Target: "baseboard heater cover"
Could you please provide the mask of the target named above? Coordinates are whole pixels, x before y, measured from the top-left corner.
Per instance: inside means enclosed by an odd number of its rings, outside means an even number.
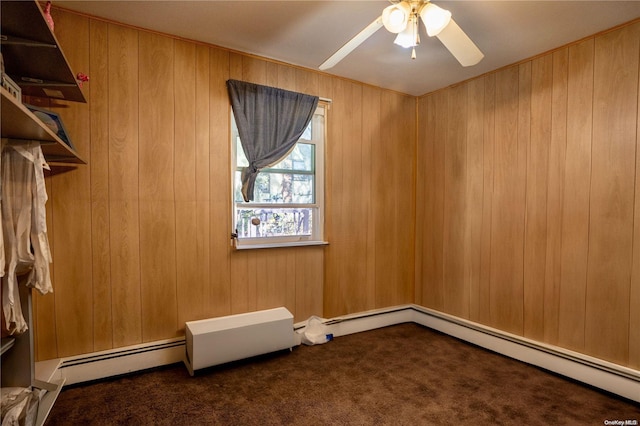
[[[110,377],[114,377],[153,368],[182,362],[184,358],[185,339],[181,337],[151,342],[97,352],[79,355],[58,360],[53,372],[48,371],[48,364],[54,360],[44,361],[36,363],[36,374],[48,381],[61,378],[66,380],[65,386],[79,383],[83,383]]]
[[[293,323],[293,315],[284,307],[208,319],[186,322],[185,332],[186,344],[186,352],[185,365],[192,377],[197,370],[238,360],[291,348],[295,345]]]

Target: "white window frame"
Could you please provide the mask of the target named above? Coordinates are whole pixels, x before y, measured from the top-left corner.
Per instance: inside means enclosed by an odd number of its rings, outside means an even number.
[[[237,142],[235,138],[237,130],[233,113],[231,113],[231,196],[232,237],[236,249],[250,249],[329,244],[324,240],[325,202],[325,164],[326,148],[327,112],[328,104],[321,101],[318,105],[312,119],[312,126],[316,127],[312,130],[312,140],[300,139],[303,143],[315,145],[314,193],[315,197],[314,203],[307,204],[243,202],[235,201],[236,173],[238,169],[237,160]],[[274,237],[240,238],[237,234],[237,216],[236,212],[239,207],[260,208],[273,208],[284,207],[288,208],[305,207],[313,208],[314,213],[312,231],[311,235],[281,236]],[[321,126],[317,126],[316,119],[320,121]]]

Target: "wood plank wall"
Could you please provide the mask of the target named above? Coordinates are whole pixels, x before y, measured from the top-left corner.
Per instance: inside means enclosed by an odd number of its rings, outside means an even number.
[[[416,292],[416,303],[545,343],[557,345],[636,369],[640,368],[640,202],[639,93],[640,21],[507,68],[419,98],[418,104]]]
[[[286,306],[299,322],[313,315],[333,316],[414,301],[415,122],[416,98],[299,68],[94,19],[55,8],[56,34],[74,71],[87,73],[91,80],[83,88],[88,104],[39,101],[60,113],[76,147],[89,164],[47,178],[49,235],[53,252],[54,294],[35,297],[37,360],[77,355],[182,335],[185,321],[282,306]],[[229,103],[225,83],[229,77],[317,95],[333,101],[329,109],[326,186],[326,228],[329,246],[235,251],[228,245],[231,226]]]

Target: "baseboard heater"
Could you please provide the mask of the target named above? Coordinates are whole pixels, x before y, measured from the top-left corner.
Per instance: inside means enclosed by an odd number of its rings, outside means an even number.
[[[290,349],[295,345],[294,341],[293,316],[285,307],[202,320],[186,322],[185,332],[186,342],[186,353],[185,364],[189,372],[193,376],[196,370],[285,349]]]

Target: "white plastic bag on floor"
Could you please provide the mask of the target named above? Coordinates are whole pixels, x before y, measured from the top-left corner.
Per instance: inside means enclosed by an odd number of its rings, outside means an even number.
[[[323,319],[316,316],[312,316],[307,320],[305,328],[301,332],[301,340],[304,345],[311,345],[322,344],[332,340],[334,335],[328,332],[328,327],[324,324]]]

